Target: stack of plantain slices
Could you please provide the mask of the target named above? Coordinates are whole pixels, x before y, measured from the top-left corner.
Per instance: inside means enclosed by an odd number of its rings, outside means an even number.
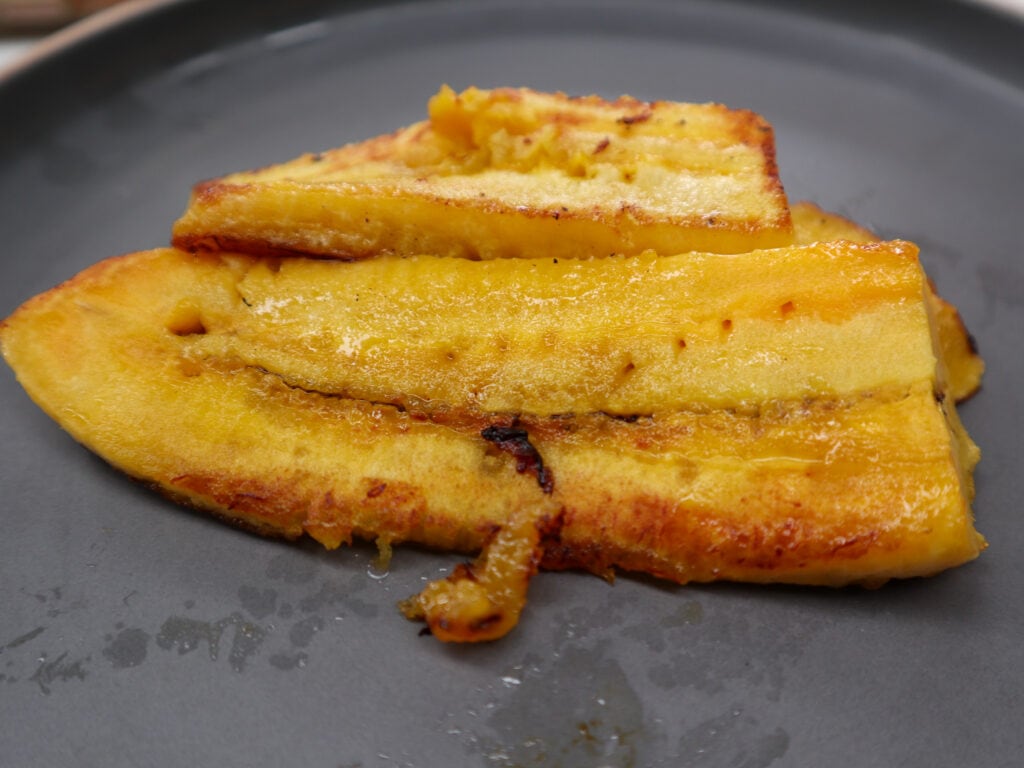
[[[32,398],[72,435],[114,465],[181,501],[260,532],[294,538],[307,533],[331,549],[356,538],[376,540],[383,553],[404,540],[480,555],[402,605],[442,640],[493,640],[515,627],[537,568],[639,571],[678,582],[730,580],[828,585],[878,585],[891,578],[929,575],[974,559],[986,545],[972,524],[973,471],[980,454],[957,419],[955,404],[979,388],[983,364],[954,307],[935,294],[911,242],[887,241],[807,202],[789,206],[777,172],[772,127],[759,115],[718,105],[575,98],[520,89],[443,89],[430,100],[428,120],[368,141],[199,184],[167,248],[108,259],[26,303],[0,326],[3,354]]]

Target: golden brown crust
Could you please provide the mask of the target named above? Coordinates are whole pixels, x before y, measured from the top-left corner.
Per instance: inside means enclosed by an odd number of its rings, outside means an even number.
[[[173,226],[173,245],[187,249],[236,248],[247,252],[364,258],[380,253],[427,253],[483,258],[539,255],[539,243],[554,257],[654,250],[665,253],[696,251],[736,252],[790,244],[793,229],[777,166],[772,128],[760,115],[715,104],[696,105],[538,93],[524,89],[468,90],[459,95],[443,89],[431,102],[431,119],[386,135],[250,172],[234,174],[197,185],[186,214]],[[704,196],[702,178],[716,191],[712,199]]]
[[[328,252],[315,252],[309,247],[297,248],[256,238],[247,238],[222,234],[207,234],[203,235],[190,233],[173,237],[172,241],[174,247],[194,253],[216,254],[221,253],[242,253],[263,258],[289,258],[296,257],[331,259],[342,261],[358,260],[373,255],[365,249],[344,249],[336,248]]]
[[[496,452],[481,432],[493,423],[509,427],[515,417],[462,411],[421,413],[299,390],[254,367],[211,362],[183,365],[182,352],[190,338],[167,328],[167,318],[198,289],[232,295],[237,277],[229,262],[166,250],[106,261],[27,303],[0,330],[3,352],[33,398],[75,436],[122,469],[189,503],[258,530],[293,537],[305,531],[331,548],[358,537],[474,552],[517,511],[548,497],[564,515],[562,528],[544,544],[544,567],[578,567],[604,574],[611,568],[640,571],[679,582],[725,580],[835,584],[927,574],[970,560],[985,546],[972,526],[968,476],[978,454],[969,443],[956,459],[944,405],[936,402],[931,385],[843,398],[767,404],[755,409],[694,411],[631,419],[595,414],[517,420],[554,476],[553,493],[545,495],[536,478],[516,471],[516,457]]]

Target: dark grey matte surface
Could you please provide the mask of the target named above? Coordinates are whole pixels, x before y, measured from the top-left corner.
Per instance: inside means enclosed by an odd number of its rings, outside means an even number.
[[[399,616],[393,605],[455,562],[450,557],[399,549],[388,574],[373,571],[371,547],[334,552],[261,540],[164,502],[123,478],[78,446],[29,402],[6,367],[0,373],[0,765],[83,765],[536,766],[1017,766],[1024,747],[1024,588],[1021,472],[1024,276],[1019,247],[1024,200],[1024,30],[1019,23],[963,6],[934,3],[728,3],[504,2],[377,5],[208,1],[164,3],[60,50],[0,83],[0,314],[104,256],[165,243],[192,181],[364,137],[418,119],[437,84],[522,85],[580,93],[721,102],[760,110],[776,125],[783,178],[792,199],[810,198],[888,234],[917,240],[940,291],[959,305],[989,364],[984,390],[961,413],[983,452],[975,511],[992,547],[975,563],[932,580],[893,584],[876,592],[730,586],[683,588],[623,577],[613,585],[579,574],[544,574],[536,580],[522,625],[503,642],[482,647],[444,648]]]

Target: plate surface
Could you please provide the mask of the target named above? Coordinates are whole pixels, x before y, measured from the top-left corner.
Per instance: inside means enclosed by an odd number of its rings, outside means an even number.
[[[437,85],[521,85],[579,93],[718,102],[758,110],[776,126],[780,166],[790,199],[811,199],[889,235],[916,240],[939,291],[959,306],[989,365],[982,392],[962,408],[962,417],[983,451],[975,510],[991,546],[976,563],[932,579],[893,584],[877,591],[716,586],[677,587],[624,576],[613,585],[581,574],[541,574],[520,627],[501,643],[469,648],[442,647],[399,616],[394,604],[452,566],[451,556],[399,549],[387,573],[375,570],[371,546],[333,552],[259,539],[174,506],[118,475],[70,439],[28,400],[6,367],[0,373],[0,760],[4,765],[629,766],[1011,766],[1024,750],[1024,592],[1022,500],[1024,265],[1019,256],[1024,177],[1024,26],[972,7],[934,3],[666,2],[571,0],[385,3],[154,2],[75,34],[0,83],[0,315],[102,257],[164,244],[193,181],[370,136],[419,119]]]

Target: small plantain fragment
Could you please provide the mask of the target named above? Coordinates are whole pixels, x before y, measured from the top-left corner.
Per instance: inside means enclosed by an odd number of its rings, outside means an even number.
[[[481,554],[475,563],[458,565],[447,578],[431,582],[417,595],[403,602],[400,607],[408,619],[424,621],[434,637],[445,642],[478,642],[499,639],[515,627],[526,604],[528,586],[543,560],[545,537],[556,536],[561,524],[561,513],[553,502],[544,499],[524,508],[514,510],[507,521],[485,543]]]

